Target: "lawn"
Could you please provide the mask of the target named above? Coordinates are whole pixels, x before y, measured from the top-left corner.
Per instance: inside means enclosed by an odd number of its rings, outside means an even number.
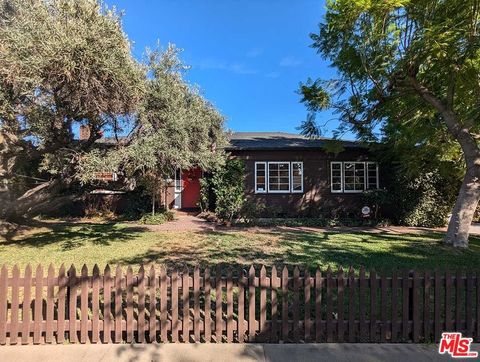
[[[80,266],[85,263],[90,268],[96,263],[102,267],[107,264],[132,264],[136,270],[139,264],[157,262],[173,266],[214,265],[223,263],[234,265],[264,264],[269,265],[286,263],[326,269],[329,264],[332,268],[352,266],[356,269],[361,265],[378,270],[409,267],[418,269],[447,268],[478,268],[480,257],[480,238],[472,238],[470,250],[454,250],[441,245],[442,234],[438,233],[394,235],[390,233],[372,234],[368,233],[308,232],[291,229],[235,229],[212,232],[153,232],[144,227],[115,223],[54,224],[44,223],[16,235],[0,238],[0,263],[17,264],[23,268],[28,262],[33,265],[53,263],[57,267],[63,264]]]

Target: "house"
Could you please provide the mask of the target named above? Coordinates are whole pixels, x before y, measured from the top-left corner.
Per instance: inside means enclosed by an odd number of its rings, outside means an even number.
[[[362,206],[362,193],[366,190],[378,189],[381,185],[379,167],[369,149],[362,143],[355,141],[335,140],[336,144],[342,147],[339,153],[328,152],[326,147],[333,140],[325,138],[312,139],[296,134],[277,132],[235,132],[230,135],[230,143],[226,150],[229,156],[242,159],[245,165],[245,184],[247,201],[254,204],[262,216],[315,216],[319,214],[359,214]],[[200,168],[194,168],[187,170],[177,170],[171,180],[170,185],[159,199],[164,201],[170,209],[197,209],[200,196],[200,179],[205,176]],[[107,147],[114,145],[118,140],[103,138],[97,141],[101,145]],[[117,180],[117,175],[108,175],[101,172],[98,179],[104,181]],[[89,135],[81,130],[80,139]]]
[[[323,138],[312,139],[296,134],[277,132],[236,132],[230,135],[230,144],[227,149],[230,156],[244,160],[246,173],[245,177],[246,199],[255,204],[261,215],[268,216],[314,216],[320,213],[359,213],[362,205],[362,191],[380,188],[380,179],[379,168],[367,147],[356,141],[339,141],[343,150],[337,154],[326,152],[325,147],[331,140]],[[169,207],[187,209],[196,207],[200,194],[200,180],[203,171],[197,169],[176,172],[173,184],[166,193]]]

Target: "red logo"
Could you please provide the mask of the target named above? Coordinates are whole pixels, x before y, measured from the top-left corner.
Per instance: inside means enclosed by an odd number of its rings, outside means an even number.
[[[461,333],[455,332],[445,332],[447,333],[442,333],[442,337],[439,346],[438,354],[443,354],[448,353],[454,358],[474,358],[478,357],[478,352],[470,351],[470,346],[473,340],[472,338],[463,338]]]

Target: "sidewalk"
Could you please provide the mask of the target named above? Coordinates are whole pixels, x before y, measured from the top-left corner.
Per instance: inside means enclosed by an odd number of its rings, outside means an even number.
[[[438,354],[436,345],[392,344],[347,344],[198,344],[153,344],[113,345],[54,345],[32,346],[0,346],[0,361],[19,362],[60,361],[100,361],[104,362],[117,361],[161,361],[184,362],[209,361],[277,361],[281,362],[308,361],[368,362],[377,361],[452,361],[451,356]],[[480,351],[480,344],[474,345],[472,350]]]

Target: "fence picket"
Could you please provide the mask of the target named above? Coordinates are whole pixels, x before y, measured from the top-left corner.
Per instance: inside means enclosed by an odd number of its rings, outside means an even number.
[[[232,271],[229,267],[227,274],[226,290],[227,296],[226,294],[227,300],[227,326],[226,324],[227,330],[227,342],[233,342],[233,329],[234,331],[233,324],[234,311],[233,304],[233,282]]]
[[[424,294],[423,313],[424,319],[423,317],[424,329],[423,333],[424,335],[424,342],[430,341],[430,316],[431,310],[430,306],[431,302],[431,277],[429,271],[424,271]]]
[[[245,340],[245,282],[244,271],[242,267],[239,267],[238,274],[238,327],[237,325],[238,333],[238,341],[242,344]]]
[[[355,305],[355,299],[356,291],[355,293],[356,286],[355,275],[354,270],[352,266],[350,266],[348,276],[348,292],[349,296],[348,309],[348,340],[351,344],[356,341],[357,330],[355,321],[356,319],[355,314],[356,310]]]
[[[344,342],[344,274],[343,269],[341,266],[338,271],[337,278],[337,342]]]
[[[455,277],[455,330],[460,331],[461,331],[462,325],[462,318],[461,314],[462,308],[462,302],[463,276],[461,271],[457,270]]]
[[[1,269],[0,276],[0,345],[6,345],[7,327],[6,329],[7,323],[7,306],[8,300],[7,296],[8,292],[8,273],[6,265],[4,264]]]
[[[259,323],[260,337],[260,341],[264,341],[266,336],[266,328],[267,330],[266,321],[266,316],[267,300],[266,295],[267,297],[266,273],[266,269],[264,265],[262,265],[260,272],[259,286],[260,290],[260,319]]]
[[[304,342],[310,342],[311,326],[311,313],[310,309],[311,305],[311,282],[310,271],[306,268],[304,276]]]
[[[402,337],[403,341],[407,341],[409,336],[409,315],[410,311],[409,282],[409,271],[405,270],[402,277]]]
[[[333,325],[332,321],[333,315],[333,284],[332,273],[330,265],[327,270],[326,293],[326,324],[327,342],[333,342]]]
[[[167,342],[167,326],[168,322],[167,307],[167,274],[165,265],[161,265],[160,268],[160,331],[160,338],[163,343]]]
[[[117,265],[115,277],[115,313],[114,318],[115,316],[114,327],[115,331],[114,336],[114,343],[121,343],[122,339],[122,304],[123,300],[122,295],[122,269],[120,265]]]
[[[24,286],[23,290],[24,294],[22,309],[22,344],[28,344],[30,337],[30,320],[31,305],[30,307],[31,299],[31,288],[32,282],[31,284],[32,271],[29,263],[26,267],[24,275]]]
[[[414,343],[418,343],[420,338],[420,327],[419,304],[420,306],[419,300],[419,296],[420,284],[418,274],[416,270],[413,273],[413,288],[410,289],[413,295],[412,298],[413,320],[413,339]]]
[[[19,284],[20,271],[16,263],[13,268],[12,275],[12,298],[11,319],[10,340],[10,344],[17,344],[18,339],[19,311],[19,290],[20,282]]]
[[[200,342],[200,270],[197,264],[194,269],[193,286],[194,309],[193,314],[194,340],[196,342]]]
[[[150,269],[149,276],[149,342],[156,342],[156,309],[157,297],[156,299],[157,279],[155,269],[156,268],[152,265]]]
[[[138,309],[137,324],[138,342],[142,344],[145,340],[146,323],[145,308],[145,289],[146,284],[145,269],[142,264],[139,269],[138,276]]]
[[[321,310],[322,304],[322,289],[323,285],[321,271],[317,268],[315,275],[315,341],[320,343],[322,336],[322,326],[321,322],[322,318]]]
[[[105,343],[111,343],[111,326],[112,322],[111,309],[111,289],[112,285],[111,270],[109,265],[107,264],[104,271],[104,285],[103,289],[104,305],[104,309],[103,313],[104,315],[103,334],[103,338]]]
[[[211,315],[211,282],[210,269],[206,268],[204,272],[204,297],[205,301],[204,308],[204,338],[207,343],[211,342],[211,328],[212,324]]]
[[[434,275],[434,333],[434,342],[439,342],[441,334],[443,327],[443,323],[441,319],[441,276],[439,270],[435,270]]]
[[[100,339],[99,317],[100,311],[100,278],[99,268],[96,263],[93,268],[92,275],[93,280],[92,281],[92,343],[98,343]]]
[[[285,265],[282,272],[281,288],[282,286],[282,341],[284,342],[288,341],[289,328],[288,321],[288,269]]]
[[[381,274],[380,284],[381,289],[380,296],[380,311],[381,325],[380,338],[380,342],[386,342],[387,338],[388,323],[387,316],[387,287],[388,289],[387,282],[386,273],[383,271]]]
[[[359,308],[359,341],[364,343],[367,339],[366,308],[366,302],[365,297],[366,289],[365,268],[362,266],[359,273]]]
[[[249,268],[249,294],[248,292],[249,298],[249,305],[248,310],[249,314],[248,321],[248,342],[255,342],[256,332],[256,328],[255,305],[255,269],[253,265]]]
[[[87,339],[88,329],[87,331],[88,313],[88,270],[86,265],[84,264],[81,270],[81,302],[80,325],[80,343],[86,343]]]
[[[69,270],[68,274],[69,286],[68,295],[69,293],[69,343],[77,343],[77,333],[76,324],[77,316],[76,318],[77,310],[77,285],[76,270],[74,266],[72,265]]]
[[[223,322],[222,294],[222,270],[219,265],[216,270],[216,280],[215,282],[216,286],[215,317],[215,328],[216,342],[218,343],[222,342]]]
[[[179,276],[177,270],[173,270],[171,278],[171,293],[172,319],[171,324],[172,322],[172,328],[171,337],[173,343],[177,343],[179,335],[179,315],[178,282]]]
[[[300,276],[300,272],[298,266],[295,266],[293,273],[293,330],[293,342],[298,343],[300,339],[300,331],[299,320],[300,308],[299,304]]]
[[[273,343],[278,341],[278,294],[279,279],[277,276],[277,270],[276,266],[272,266],[271,271],[271,332],[270,339]]]
[[[126,279],[127,302],[126,309],[127,309],[126,314],[126,339],[127,343],[132,343],[133,341],[133,283],[133,271],[131,266],[128,266],[127,270]]]
[[[450,271],[447,269],[445,272],[445,330],[450,331],[451,331],[453,327],[452,314],[452,310],[451,306],[452,298],[451,292],[452,280]]]
[[[391,342],[395,343],[397,341],[398,333],[398,273],[395,269],[392,273],[392,283],[391,302],[392,306],[391,319]]]
[[[377,325],[376,317],[377,311],[376,309],[377,305],[377,281],[376,272],[373,268],[370,271],[370,340],[371,342],[375,342],[377,339],[377,333],[376,329]]]
[[[182,276],[182,306],[183,310],[182,325],[182,339],[184,343],[190,343],[190,323],[189,312],[190,314],[189,305],[189,298],[190,300],[189,291],[189,270],[186,266]]]
[[[33,343],[38,345],[41,341],[42,332],[43,312],[43,267],[39,264],[36,270],[35,281],[35,291],[34,314],[34,332]]]

